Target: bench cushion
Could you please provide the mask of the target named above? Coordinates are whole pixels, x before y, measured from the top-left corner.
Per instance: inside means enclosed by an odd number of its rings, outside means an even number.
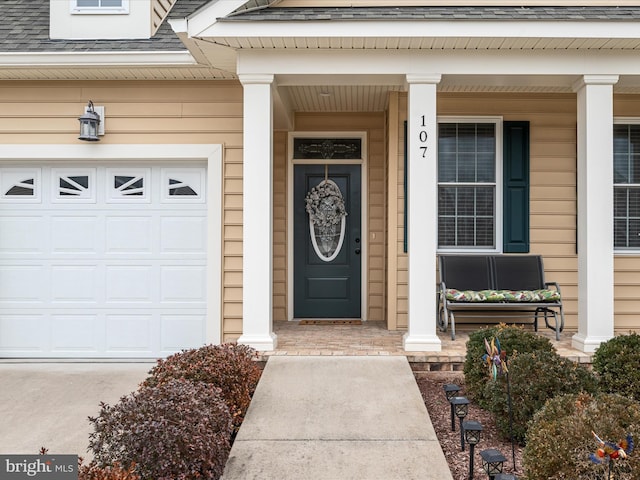
[[[545,289],[516,291],[508,290],[482,290],[478,291],[468,290],[446,289],[445,294],[448,301],[458,302],[479,303],[496,303],[500,302],[517,303],[531,302],[532,303],[546,303],[557,302],[561,300],[560,294],[555,290]]]

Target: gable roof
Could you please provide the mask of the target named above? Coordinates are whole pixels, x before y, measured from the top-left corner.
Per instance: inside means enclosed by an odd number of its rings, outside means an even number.
[[[217,0],[177,0],[155,34],[150,39],[117,39],[83,40],[51,39],[49,33],[50,0],[0,0],[0,80],[186,80],[235,79],[235,73],[229,69],[223,69],[207,63],[198,63],[169,22],[173,18],[186,18],[206,5]]]
[[[0,5],[0,51],[7,52],[76,52],[135,51],[156,52],[169,51],[173,52],[187,50],[165,19],[155,35],[149,39],[85,40],[53,40],[49,38],[49,0],[1,0]],[[177,0],[170,14],[171,17],[178,16],[185,17],[211,0]]]

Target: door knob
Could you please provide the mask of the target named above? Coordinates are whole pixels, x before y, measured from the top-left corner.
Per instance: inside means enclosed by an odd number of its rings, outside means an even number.
[[[358,249],[355,249],[355,254],[359,255],[361,252],[360,248],[356,248]]]

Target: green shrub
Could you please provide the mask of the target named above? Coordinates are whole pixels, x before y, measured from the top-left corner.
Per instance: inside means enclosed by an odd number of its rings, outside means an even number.
[[[597,381],[593,373],[584,366],[562,357],[554,352],[548,352],[536,351],[515,356],[508,364],[512,405],[513,427],[513,436],[518,443],[524,444],[528,423],[536,412],[543,407],[547,400],[561,394],[579,393],[584,392],[592,394],[598,392]],[[494,415],[498,429],[508,439],[510,434],[507,387],[507,376],[499,376],[497,380],[486,382],[485,387],[485,396],[488,402],[488,408]]]
[[[603,440],[617,442],[631,434],[636,444],[640,439],[640,403],[634,400],[611,394],[600,394],[593,397],[586,394],[575,394],[554,397],[534,416],[527,434],[527,444],[523,451],[524,480],[591,480],[606,477],[606,465],[597,465],[590,461],[588,456],[599,447],[591,432],[596,432]],[[620,480],[637,480],[640,476],[640,453],[637,449],[624,460],[617,460],[611,477]]]
[[[98,466],[105,467],[118,464],[128,469],[135,463],[135,470],[143,479],[164,480],[189,480],[198,478],[217,479],[221,476],[230,450],[231,418],[226,404],[217,389],[203,383],[172,379],[158,386],[143,386],[136,392],[124,397],[114,407],[102,403],[98,417],[89,419],[95,429],[90,435],[89,447]]]
[[[523,353],[536,351],[549,352],[554,351],[554,347],[547,338],[538,336],[534,333],[525,331],[522,327],[499,324],[499,325],[482,328],[471,333],[466,345],[466,354],[464,369],[466,396],[484,408],[488,408],[488,400],[485,396],[485,386],[489,380],[489,372],[481,357],[486,353],[484,339],[490,342],[493,337],[499,339],[502,349],[507,353],[509,360],[519,353]]]
[[[600,378],[602,391],[628,396],[640,401],[640,346],[640,335],[633,333],[628,335],[621,335],[601,344],[593,356],[593,368]]]
[[[165,360],[159,359],[157,364],[149,373],[150,375],[143,384],[149,386],[160,385],[172,379],[180,378],[198,382],[203,382],[220,389],[230,411],[235,431],[239,429],[247,410],[261,374],[261,369],[254,360],[255,352],[250,346],[230,344],[210,345],[195,349],[188,350],[172,355]]]

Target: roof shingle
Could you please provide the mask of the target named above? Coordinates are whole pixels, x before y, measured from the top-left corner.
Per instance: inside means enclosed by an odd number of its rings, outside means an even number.
[[[186,51],[185,47],[173,31],[167,21],[163,22],[157,33],[151,39],[86,40],[52,40],[49,35],[49,0],[0,0],[0,52],[62,52],[125,51]],[[210,0],[178,0],[174,8],[187,15]]]
[[[327,7],[269,8],[237,13],[220,20],[224,21],[311,21],[330,20],[334,21],[397,20],[495,20],[588,21],[640,21],[640,6],[636,7],[464,7],[390,7]]]

